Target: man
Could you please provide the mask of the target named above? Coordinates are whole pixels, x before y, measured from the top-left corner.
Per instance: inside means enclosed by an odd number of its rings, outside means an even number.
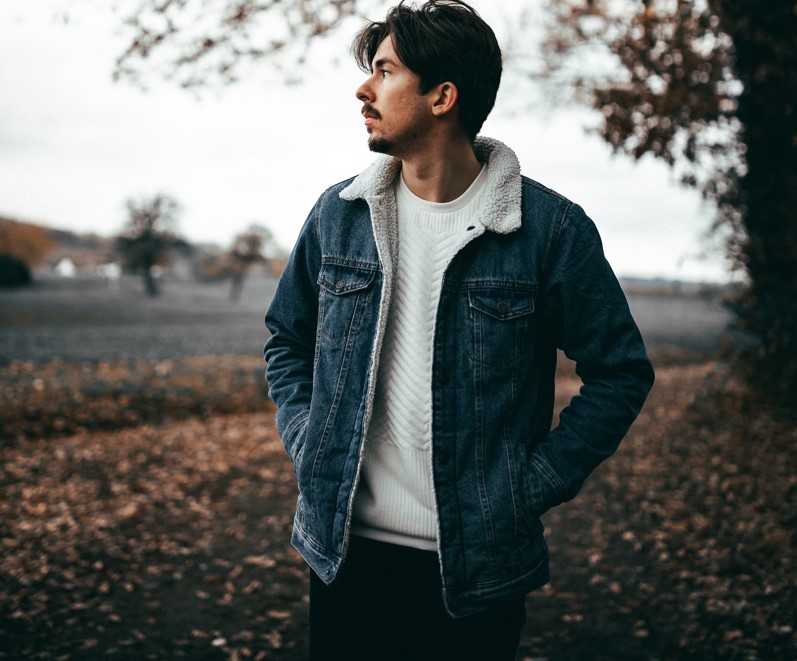
[[[265,320],[271,334],[265,349],[270,394],[277,406],[277,425],[295,469],[299,490],[292,542],[310,565],[310,653],[312,659],[477,659],[514,659],[525,617],[524,594],[548,582],[548,559],[540,515],[575,495],[590,472],[615,449],[640,410],[654,376],[621,289],[603,255],[597,231],[580,207],[521,175],[515,154],[500,142],[476,136],[493,106],[501,75],[501,53],[491,28],[464,2],[431,1],[418,8],[401,5],[390,10],[385,21],[369,24],[356,38],[353,51],[368,77],[358,90],[371,150],[384,154],[362,174],[327,189],[313,208],[288,262]],[[575,361],[584,386],[551,429],[557,347]]]

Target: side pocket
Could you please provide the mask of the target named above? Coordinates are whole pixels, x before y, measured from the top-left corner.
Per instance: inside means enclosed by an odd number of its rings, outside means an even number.
[[[300,413],[293,419],[285,431],[283,438],[283,443],[290,459],[293,465],[295,475],[298,477],[300,465],[304,454],[307,429],[307,422],[311,411],[307,410]]]
[[[550,466],[543,460],[531,454],[529,459],[527,476],[532,507],[535,514],[541,515],[563,502],[564,485]]]

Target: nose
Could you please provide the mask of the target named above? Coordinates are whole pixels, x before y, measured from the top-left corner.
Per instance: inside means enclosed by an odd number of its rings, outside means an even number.
[[[373,94],[370,86],[370,82],[371,78],[369,77],[358,87],[355,93],[357,99],[363,102],[373,102]]]

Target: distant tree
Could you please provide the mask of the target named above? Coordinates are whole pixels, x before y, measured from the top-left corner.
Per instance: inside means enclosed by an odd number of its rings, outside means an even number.
[[[26,286],[32,284],[32,276],[31,269],[22,261],[10,255],[0,253],[0,287],[11,287]]]
[[[7,255],[22,263],[30,270],[42,264],[53,247],[53,243],[48,236],[48,230],[43,227],[0,217],[0,255]]]
[[[205,271],[206,277],[231,277],[230,300],[239,300],[246,277],[255,265],[266,265],[272,259],[280,253],[271,230],[261,224],[252,224],[246,231],[237,235],[233,240],[231,247],[216,259]]]
[[[154,272],[154,267],[169,264],[172,248],[187,246],[186,242],[176,234],[177,220],[180,209],[179,203],[169,195],[161,193],[149,198],[127,200],[128,221],[123,232],[117,239],[116,247],[121,256],[123,267],[142,272],[147,293],[151,296],[157,296],[159,291]]]
[[[549,31],[546,47],[549,80],[568,83],[604,116],[600,134],[617,151],[639,158],[648,153],[678,169],[685,184],[696,186],[718,207],[716,227],[725,231],[727,255],[732,265],[746,274],[748,286],[736,305],[737,326],[746,336],[738,348],[737,365],[751,384],[768,397],[791,403],[797,399],[797,127],[797,14],[794,3],[744,0],[563,0],[551,4],[556,20]],[[589,66],[599,54],[610,55],[609,66]]]

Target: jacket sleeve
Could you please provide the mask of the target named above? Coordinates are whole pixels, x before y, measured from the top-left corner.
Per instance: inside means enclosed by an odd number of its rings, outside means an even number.
[[[559,423],[533,451],[531,457],[532,469],[538,480],[545,510],[574,497],[590,473],[605,459],[613,454],[639,412],[653,383],[654,374],[638,329],[632,317],[624,294],[604,255],[597,228],[578,205],[570,205],[555,231],[545,273],[543,300],[546,323],[552,339],[576,365],[576,371],[582,382],[580,391],[560,414]]]
[[[271,334],[264,347],[269,394],[277,408],[276,421],[278,430],[291,460],[296,464],[301,450],[312,397],[313,371],[317,326],[319,286],[317,282],[321,258],[320,254],[318,216],[322,200],[318,201],[308,217],[284,269],[272,301],[265,316],[265,323]]]

